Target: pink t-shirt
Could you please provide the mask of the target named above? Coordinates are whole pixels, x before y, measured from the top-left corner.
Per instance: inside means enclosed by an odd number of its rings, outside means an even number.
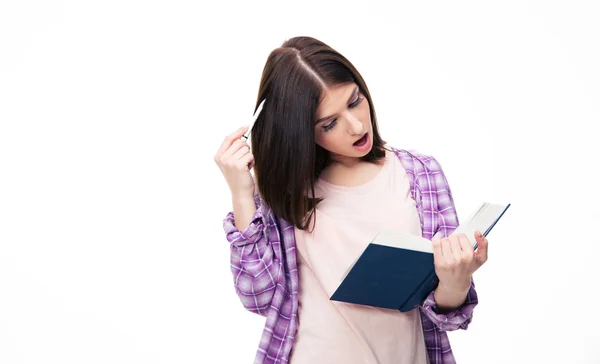
[[[354,262],[367,245],[380,230],[393,230],[407,232],[421,236],[420,218],[410,192],[409,180],[401,163],[392,152],[386,151],[385,164],[375,177],[364,184],[350,187],[335,185],[319,179],[315,187],[315,195],[326,197],[317,207],[315,228],[311,233],[295,228],[296,247],[298,252],[299,288],[299,324],[290,358],[290,364],[340,363],[349,364],[419,364],[428,363],[424,341],[419,309],[404,313],[396,310],[383,309],[328,300],[350,264]]]

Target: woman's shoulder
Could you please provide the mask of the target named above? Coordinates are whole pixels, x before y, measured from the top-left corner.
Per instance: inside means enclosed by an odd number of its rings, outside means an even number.
[[[425,153],[419,150],[415,149],[404,149],[398,148],[391,146],[386,145],[401,161],[405,167],[415,171],[419,170],[424,169],[430,172],[432,171],[441,170],[441,168],[435,157],[431,154]]]

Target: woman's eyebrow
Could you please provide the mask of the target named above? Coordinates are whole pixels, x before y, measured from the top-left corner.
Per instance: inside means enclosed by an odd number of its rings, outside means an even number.
[[[347,102],[350,103],[351,101],[355,96],[358,92],[358,85],[353,91]],[[335,115],[331,115],[326,117],[318,119],[315,123],[316,124],[317,124],[328,119],[333,117]]]

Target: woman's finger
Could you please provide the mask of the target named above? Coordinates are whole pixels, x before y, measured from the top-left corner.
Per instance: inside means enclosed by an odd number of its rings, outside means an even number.
[[[458,262],[462,261],[463,253],[459,240],[459,237],[455,235],[451,235],[449,238],[450,242],[450,245],[454,259]]]
[[[250,147],[246,144],[247,145],[242,145],[233,155],[232,157],[235,159],[240,159],[247,154],[250,153]]]
[[[470,240],[468,238],[465,234],[460,234],[459,237],[459,243],[463,252],[464,256],[472,257],[473,253],[474,250]]]
[[[431,240],[432,242],[433,249],[434,253],[434,265],[438,266],[444,261],[443,258],[443,254],[441,245],[441,241],[439,237],[436,237]]]
[[[253,168],[254,164],[254,157],[251,152],[246,154],[240,160],[241,163],[243,163],[243,165],[247,166],[248,170],[250,170]]]
[[[249,127],[245,126],[240,128],[226,136],[215,155],[215,160],[218,160],[225,151],[231,146],[233,142],[240,139],[244,134],[247,130],[248,128]]]
[[[488,252],[488,242],[487,238],[482,235],[480,231],[476,231],[475,234],[475,238],[477,242],[478,246],[477,251],[476,249],[475,255],[482,265],[486,260],[487,262]]]
[[[241,149],[248,147],[248,144],[244,141],[240,139],[236,139],[230,146],[230,147],[221,154],[221,160],[226,160],[233,156]]]
[[[445,262],[450,265],[454,260],[454,258],[452,254],[451,244],[448,238],[443,238],[441,241],[442,248],[442,252],[444,259]]]

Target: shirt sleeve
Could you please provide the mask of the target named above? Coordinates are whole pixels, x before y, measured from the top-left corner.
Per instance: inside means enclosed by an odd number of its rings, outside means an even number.
[[[464,303],[455,310],[444,314],[439,313],[434,297],[434,291],[431,292],[421,305],[421,310],[440,330],[447,331],[451,331],[461,329],[466,329],[472,320],[473,312],[475,307],[478,303],[478,299],[473,279],[471,277],[471,285]],[[429,167],[432,172],[437,197],[438,209],[438,231],[434,236],[439,236],[444,237],[448,236],[458,227],[459,223],[450,187],[441,166],[435,158],[431,157],[429,161]]]
[[[243,232],[236,228],[233,211],[229,212],[223,222],[224,230],[231,249],[230,260],[235,290],[244,307],[252,312],[265,316],[273,298],[275,290],[281,271],[281,260],[273,246],[269,241],[269,229],[275,228],[268,225],[268,215],[269,209],[260,199],[258,194],[255,194],[256,210],[248,227]]]
[[[467,329],[472,320],[474,308],[479,303],[473,280],[471,277],[471,286],[467,294],[466,300],[460,307],[453,311],[446,313],[439,313],[434,297],[434,291],[431,291],[420,307],[422,313],[428,317],[441,331],[452,331],[460,329]]]

